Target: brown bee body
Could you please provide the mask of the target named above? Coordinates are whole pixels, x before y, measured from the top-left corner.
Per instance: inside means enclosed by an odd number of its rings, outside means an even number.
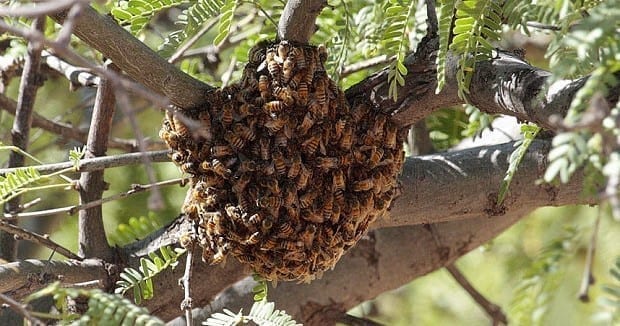
[[[339,144],[340,147],[345,150],[350,150],[352,145],[352,143],[353,129],[349,126],[347,127],[346,127],[342,134]]]
[[[302,150],[305,154],[311,155],[315,153],[319,145],[319,143],[321,139],[320,134],[316,133],[306,140],[301,144]]]
[[[260,185],[268,189],[273,195],[277,195],[280,194],[280,189],[279,184],[277,180],[273,178],[265,178],[260,181]]]
[[[273,95],[285,105],[285,106],[289,107],[293,105],[295,100],[294,99],[295,96],[293,92],[287,87],[274,87],[273,91]]]
[[[333,225],[337,225],[339,223],[340,219],[341,211],[341,207],[339,204],[335,203],[333,205],[332,212],[330,216],[329,220]]]
[[[306,248],[311,248],[313,242],[315,238],[316,231],[317,229],[315,225],[311,224],[310,224],[300,233],[299,237],[300,239],[303,243]]]
[[[270,144],[269,140],[265,138],[261,138],[259,142],[260,142],[260,156],[262,160],[269,160],[271,156],[270,151]]]
[[[243,173],[240,177],[233,185],[232,190],[236,193],[240,195],[247,186],[251,179],[251,174],[247,173]]]
[[[207,171],[212,171],[216,174],[226,179],[228,178],[231,173],[231,170],[227,169],[223,163],[217,159],[213,159],[211,162],[205,161],[201,164],[202,169],[206,170]]]
[[[299,196],[300,206],[302,208],[307,208],[311,206],[316,198],[318,197],[318,192],[308,192],[306,193],[300,197]]]
[[[309,178],[311,177],[312,173],[311,171],[307,169],[302,165],[300,171],[299,175],[297,179],[296,184],[298,190],[303,190],[307,186]]]
[[[280,130],[283,128],[287,121],[286,117],[282,116],[278,116],[277,118],[267,121],[264,125],[269,131],[270,134],[275,134]]]
[[[226,103],[228,104],[225,104],[221,112],[220,118],[220,122],[224,125],[226,126],[230,125],[233,121],[233,109],[231,103]]]
[[[289,251],[294,251],[303,246],[303,243],[298,241],[292,241],[284,240],[286,241],[281,241],[279,247],[281,249]]]
[[[276,236],[280,238],[289,238],[294,232],[294,230],[290,223],[286,222],[284,222],[279,225],[276,230]]]
[[[295,66],[295,62],[294,62],[292,57],[287,57],[284,61],[283,63],[282,72],[283,83],[287,84],[291,78],[291,75]]]
[[[301,124],[299,125],[298,130],[301,135],[305,135],[311,127],[315,124],[315,120],[312,113],[311,112],[307,112],[304,117]]]
[[[394,125],[389,125],[386,130],[384,143],[386,148],[393,149],[396,147],[397,129]]]
[[[272,157],[275,167],[276,171],[278,175],[284,175],[287,171],[287,167],[282,153],[278,151],[274,151],[276,152],[272,153]]]
[[[232,147],[225,145],[221,145],[219,146],[215,146],[211,147],[211,153],[214,157],[219,158],[232,155],[235,153]]]
[[[302,167],[301,157],[298,153],[293,159],[292,161],[289,169],[287,175],[288,178],[291,179],[295,178],[299,173]]]
[[[277,100],[275,101],[271,101],[264,104],[263,109],[267,114],[274,115],[281,112],[283,110],[284,106],[284,102]]]

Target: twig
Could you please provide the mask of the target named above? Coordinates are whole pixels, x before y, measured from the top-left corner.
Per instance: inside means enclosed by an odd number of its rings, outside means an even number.
[[[596,242],[602,213],[601,212],[602,210],[601,205],[599,205],[598,212],[597,216],[596,216],[589,244],[581,283],[578,295],[579,300],[583,302],[589,302],[590,299],[588,294],[590,285],[594,284],[595,279],[592,273],[592,270],[596,246]]]
[[[122,154],[111,156],[107,156],[85,159],[80,160],[80,165],[76,172],[85,172],[109,168],[140,164],[143,155],[147,155],[151,162],[169,162],[170,160],[168,156],[170,152],[169,150],[162,150],[158,151],[152,151],[140,153],[134,153]],[[60,163],[56,163],[41,165],[29,166],[41,173],[52,173],[64,170],[72,167],[74,162],[62,162]],[[5,175],[8,173],[15,173],[19,168],[5,168],[0,170],[0,175]]]
[[[175,179],[158,182],[154,184],[141,185],[137,184],[133,184],[131,190],[106,197],[90,202],[82,204],[46,210],[32,212],[12,213],[5,213],[3,217],[22,218],[27,218],[42,217],[65,213],[71,215],[72,215],[81,210],[88,209],[93,207],[100,206],[105,203],[125,198],[140,192],[147,191],[155,187],[159,187],[179,184],[183,185],[188,180],[184,178]]]
[[[32,126],[42,129],[61,136],[68,139],[72,139],[85,144],[87,137],[87,132],[82,131],[68,124],[50,120],[40,115],[36,112],[33,112],[32,119]],[[132,152],[137,150],[136,140],[112,138],[109,143],[110,147]],[[16,102],[2,94],[0,94],[0,109],[4,110],[14,115],[16,114]]]
[[[393,60],[396,56],[388,57],[385,55],[381,55],[376,57],[354,63],[344,67],[340,75],[343,77],[365,69],[367,69],[376,66],[383,65]]]
[[[103,79],[98,87],[90,125],[85,156],[86,158],[104,156],[107,150],[107,140],[109,136],[116,104],[115,89],[111,80]],[[112,259],[112,251],[107,241],[103,222],[102,207],[98,205],[90,208],[79,210],[78,223],[79,254],[86,257],[98,257],[104,260]],[[91,202],[101,199],[105,186],[103,178],[104,170],[96,170],[82,173],[79,180],[79,192],[80,204]],[[108,69],[119,71],[114,65],[109,65]]]
[[[84,288],[88,289],[99,288],[103,288],[104,284],[103,284],[102,280],[90,280],[92,281],[88,281],[70,284],[71,289],[72,288]]]
[[[100,81],[99,76],[93,74],[87,69],[80,67],[76,67],[70,64],[56,56],[44,50],[43,59],[44,63],[50,68],[63,74],[70,82],[72,86],[78,85],[88,87],[95,87],[99,85]]]
[[[42,16],[64,10],[72,6],[80,0],[58,0],[54,1],[49,1],[42,3],[40,2],[34,5],[5,7],[0,7],[0,16],[7,17],[22,17],[33,18],[37,17]]]
[[[59,253],[68,258],[77,260],[81,261],[83,258],[75,254],[69,250],[56,243],[48,238],[48,236],[44,235],[43,236],[36,233],[32,232],[11,224],[7,222],[0,219],[0,229],[6,232],[19,237],[21,239],[35,243],[41,245]]]
[[[23,305],[9,297],[1,293],[0,294],[0,300],[6,304],[10,307],[16,312],[22,316],[27,320],[33,325],[42,326],[46,325],[45,323],[31,315],[31,314]]]
[[[182,283],[184,291],[184,299],[181,304],[181,310],[183,310],[185,314],[186,321],[186,325],[193,325],[193,321],[192,310],[193,306],[190,289],[191,283],[192,271],[193,257],[194,243],[188,249],[186,258],[186,262],[185,271],[182,279]]]
[[[427,34],[429,37],[433,37],[437,36],[438,30],[438,22],[436,10],[436,4],[434,0],[425,0],[426,4],[427,16]]]
[[[342,313],[342,314],[338,320],[339,323],[341,323],[352,326],[382,326],[383,324],[364,318],[351,315],[346,313]]]
[[[282,13],[278,26],[277,35],[279,40],[287,40],[302,43],[307,43],[316,30],[315,20],[322,10],[327,4],[327,0],[308,0],[304,1],[300,0],[288,0]]]
[[[500,307],[489,301],[480,293],[476,290],[466,278],[458,269],[454,264],[450,264],[445,267],[448,271],[464,290],[477,302],[480,307],[484,309],[487,314],[491,317],[493,321],[493,325],[507,325],[507,318],[502,311]]]
[[[28,146],[34,106],[37,91],[42,82],[39,76],[39,72],[41,57],[41,44],[32,40],[28,45],[28,55],[26,58],[19,88],[18,100],[16,104],[16,111],[11,133],[12,145],[22,150],[23,152],[27,150]],[[0,258],[11,261],[15,259],[17,252],[16,240],[8,234],[0,232]],[[22,154],[17,151],[10,151],[8,167],[19,167],[24,166],[25,158]],[[16,196],[4,205],[4,212],[11,212],[20,208],[20,197]],[[32,30],[37,31],[42,31],[45,27],[45,17],[37,17],[32,24]],[[14,223],[17,221],[9,219],[8,223]]]
[[[75,23],[81,12],[90,1],[88,0],[76,0],[74,4],[69,10],[67,16],[63,25],[58,35],[56,42],[60,45],[67,47],[71,38],[71,37]]]
[[[526,22],[526,26],[535,28],[539,29],[543,29],[556,31],[560,31],[561,29],[561,27],[554,25],[542,24],[542,23],[530,21],[531,22]]]
[[[188,49],[192,46],[206,33],[213,27],[216,25],[219,20],[216,16],[197,33],[184,44],[180,47],[177,50],[167,61],[171,63],[176,63],[179,59],[183,58],[183,56]]]

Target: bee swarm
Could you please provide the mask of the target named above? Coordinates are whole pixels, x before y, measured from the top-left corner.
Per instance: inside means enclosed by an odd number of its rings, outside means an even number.
[[[387,210],[397,190],[397,178],[404,160],[402,146],[403,132],[390,122],[387,116],[362,103],[350,107],[343,93],[327,75],[323,65],[327,56],[325,48],[306,45],[296,45],[283,41],[279,43],[261,43],[250,50],[249,60],[240,82],[207,94],[209,107],[178,113],[167,113],[160,135],[173,150],[171,158],[183,171],[191,176],[191,186],[183,206],[184,213],[196,226],[192,235],[203,249],[202,259],[212,264],[221,263],[229,253],[267,279],[309,281],[335,265],[339,258],[367,232],[369,225]]]

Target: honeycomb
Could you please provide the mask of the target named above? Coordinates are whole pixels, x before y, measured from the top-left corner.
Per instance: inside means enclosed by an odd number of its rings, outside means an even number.
[[[287,280],[310,281],[335,265],[339,258],[367,232],[369,225],[385,212],[398,191],[397,177],[404,161],[402,146],[404,133],[388,120],[388,116],[362,102],[350,106],[338,85],[327,76],[324,66],[327,55],[326,48],[282,42],[261,42],[249,51],[249,63],[245,66],[241,81],[206,95],[209,107],[167,113],[160,134],[172,150],[171,159],[191,178],[190,188],[182,208],[186,217],[195,224],[194,232],[180,240],[183,245],[189,239],[195,239],[202,249],[202,260],[212,264],[220,263],[231,254],[268,280]]]

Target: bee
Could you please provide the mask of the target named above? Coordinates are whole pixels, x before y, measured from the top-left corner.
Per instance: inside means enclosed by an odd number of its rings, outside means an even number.
[[[238,135],[229,130],[224,136],[224,139],[229,143],[232,148],[238,151],[244,148],[246,144],[246,141]]]
[[[306,105],[308,102],[308,97],[309,93],[308,88],[308,84],[304,81],[298,82],[298,86],[297,93],[300,105]],[[299,74],[295,76],[302,76]]]
[[[188,202],[184,203],[182,208],[184,213],[186,214],[191,218],[195,218],[199,215],[200,208],[199,204],[195,202],[191,202],[187,203]]]
[[[256,135],[254,129],[246,126],[240,123],[237,123],[233,125],[233,130],[236,135],[240,138],[245,141],[252,141],[256,139]]]
[[[349,207],[350,213],[349,218],[350,220],[355,221],[359,220],[360,216],[361,213],[359,200],[355,198],[353,198],[353,199],[349,201]]]
[[[314,133],[312,136],[307,139],[301,144],[302,150],[305,154],[311,155],[315,153],[319,145],[320,139],[321,141],[320,133]]]
[[[367,212],[369,212],[373,210],[374,208],[374,195],[367,193],[367,195],[363,196],[361,199],[361,201],[362,211]]]
[[[310,224],[306,226],[306,228],[299,234],[299,238],[303,243],[306,248],[311,248],[316,234],[317,229],[315,225],[311,224]]]
[[[374,199],[374,206],[375,210],[382,211],[387,208],[388,203],[389,202],[384,199],[379,197]]]
[[[280,151],[276,151],[272,153],[272,157],[275,167],[276,171],[278,175],[282,175],[286,173],[287,169],[285,161],[283,155]]]
[[[262,63],[265,59],[265,49],[259,44],[256,45],[250,49],[248,54],[249,62],[255,65],[258,65]]]
[[[295,61],[297,69],[303,69],[307,67],[303,49],[300,46],[299,48],[295,47],[297,48],[292,48],[289,53],[289,57],[290,57]]]
[[[195,240],[194,236],[190,233],[183,233],[179,238],[179,242],[183,248],[188,248],[192,247],[196,240]]]
[[[274,174],[275,173],[275,169],[273,161],[269,161],[262,164],[261,168],[261,172],[266,176],[270,176]]]
[[[383,131],[384,126],[387,120],[387,116],[382,114],[380,114],[376,116],[373,126],[371,130],[371,134],[372,134],[377,138],[381,138]]]
[[[301,71],[293,75],[293,76],[291,79],[288,84],[293,90],[298,90],[299,92],[299,88],[301,87],[301,84],[305,75],[303,68]],[[306,85],[306,90],[307,88],[307,83]]]
[[[269,95],[269,87],[270,85],[268,77],[266,75],[262,75],[259,77],[258,84],[258,90],[260,91],[261,97],[266,99]]]
[[[395,125],[390,124],[387,128],[385,135],[384,143],[386,148],[392,149],[396,148],[397,129]]]
[[[299,218],[299,209],[295,207],[288,205],[286,206],[285,206],[287,217],[291,220],[297,221]],[[296,195],[295,193],[295,198],[297,198]]]
[[[225,167],[223,163],[217,159],[213,159],[211,162],[205,161],[204,160],[201,164],[202,169],[206,171],[212,171],[219,176],[223,177],[224,179],[228,178],[231,173],[231,171]]]
[[[382,148],[373,147],[371,150],[368,161],[368,165],[371,169],[377,166],[383,157],[384,151]]]
[[[245,212],[248,212],[252,206],[251,202],[245,194],[239,192],[237,193],[238,201],[238,205],[241,210]]]
[[[296,184],[298,190],[304,190],[307,185],[308,181],[312,174],[312,171],[306,168],[302,164]]]
[[[259,249],[266,250],[272,250],[278,247],[279,244],[277,239],[272,237],[270,237],[266,239],[261,243],[261,248]]]
[[[291,179],[296,177],[299,173],[300,171],[302,166],[301,157],[298,153],[292,160],[290,167],[287,174],[287,177]]]
[[[273,116],[278,113],[281,112],[284,106],[284,102],[276,100],[277,101],[272,101],[268,102],[263,105],[263,111],[271,116]]]
[[[253,105],[253,104],[248,103],[244,103],[238,107],[238,114],[240,119],[243,119],[249,116],[255,115],[254,114],[254,112],[253,112],[255,108]]]
[[[286,222],[279,224],[276,230],[276,236],[280,238],[289,238],[294,232],[294,230],[290,223]]]
[[[232,155],[234,154],[234,150],[229,146],[225,145],[221,145],[219,146],[215,146],[211,147],[210,151],[212,156],[219,158]]]
[[[299,241],[294,241],[284,240],[286,241],[281,241],[279,244],[279,248],[281,249],[290,251],[294,251],[303,246],[303,243]]]
[[[352,145],[353,130],[351,126],[347,126],[344,130],[341,138],[339,144],[340,147],[345,150],[350,150]]]
[[[274,196],[266,196],[268,197],[263,197],[258,200],[258,206],[263,208],[278,209],[282,206],[283,202],[282,198]]]
[[[242,263],[249,264],[253,264],[256,262],[256,258],[252,255],[244,254],[239,254],[241,255],[236,255],[236,258]]]
[[[323,215],[318,211],[313,210],[308,208],[309,209],[303,209],[301,215],[304,220],[314,223],[323,223],[324,221]]]
[[[354,182],[352,186],[352,190],[356,192],[358,192],[367,191],[372,189],[374,185],[374,183],[372,178],[368,178],[363,180]]]
[[[196,169],[196,164],[193,162],[186,162],[181,165],[181,169],[184,173],[195,174],[196,174],[197,170]]]
[[[260,185],[268,189],[272,194],[276,195],[280,194],[280,188],[277,179],[271,178],[265,178],[260,181]]]
[[[309,110],[305,115],[303,119],[301,124],[299,125],[297,129],[300,135],[305,135],[308,131],[315,123],[315,121],[313,115]]]
[[[227,254],[228,254],[228,245],[224,245],[223,247],[219,247],[221,248],[214,254],[210,263],[211,265],[215,265],[220,264],[225,262]]]
[[[241,173],[247,172],[251,172],[256,170],[256,162],[252,160],[242,160],[240,164],[238,170]]]
[[[329,193],[323,199],[322,215],[324,220],[329,220],[333,212],[334,202],[333,204],[334,199],[333,194]]]
[[[345,182],[344,173],[343,171],[339,169],[340,170],[335,170],[332,175],[332,179],[333,189],[335,191],[340,190],[344,190],[345,186]]]
[[[283,102],[285,106],[289,107],[293,105],[294,103],[294,94],[292,90],[288,87],[274,87],[273,94],[274,96]]]
[[[259,140],[260,146],[260,156],[262,160],[269,160],[271,156],[270,153],[270,140],[267,138],[262,138]]]
[[[225,103],[220,114],[220,121],[222,125],[226,126],[231,124],[233,120],[233,108],[231,103]]]
[[[341,211],[341,207],[339,204],[335,203],[333,205],[332,212],[329,218],[330,222],[334,225],[337,225],[340,220]]]
[[[284,254],[284,260],[289,261],[303,262],[307,260],[307,256],[305,252],[303,251],[289,251]]]
[[[274,146],[277,147],[282,147],[286,148],[288,145],[288,138],[285,133],[284,130],[280,130],[275,136],[274,141]],[[286,125],[283,129],[287,129]]]
[[[238,207],[228,204],[225,208],[227,215],[230,219],[234,225],[241,225],[243,224],[241,216],[241,213]]]
[[[344,165],[349,165],[351,162],[351,156],[352,155],[348,154],[340,157],[321,157],[317,158],[317,160],[316,164],[317,168],[328,170],[330,169],[334,169]]]
[[[318,52],[318,56],[321,63],[325,63],[325,60],[326,62],[328,56],[328,52],[326,46],[322,44],[319,44],[317,48]]]
[[[334,132],[332,135],[334,140],[336,141],[340,139],[341,138],[346,125],[346,120],[342,119],[340,119],[335,123],[334,128]]]
[[[251,175],[248,173],[242,173],[240,177],[234,184],[231,189],[238,195],[242,193],[247,186],[248,184],[251,180]]]
[[[284,116],[280,116],[276,118],[266,122],[264,125],[268,130],[271,135],[275,134],[284,127],[288,119]]]
[[[284,60],[282,68],[282,73],[283,83],[287,84],[289,81],[291,77],[291,75],[295,65],[295,62],[292,57],[289,56]]]
[[[317,191],[310,191],[302,195],[299,199],[301,208],[307,208],[311,206],[318,195],[320,193]]]
[[[277,48],[278,56],[283,59],[286,58],[291,50],[291,46],[288,41],[281,41]]]
[[[206,228],[207,234],[212,235],[217,235],[222,234],[224,233],[224,229],[222,228],[222,224],[221,213],[217,212],[211,212],[209,213],[205,213],[207,220]]]
[[[261,231],[264,233],[266,233],[272,228],[273,224],[273,219],[270,217],[266,217],[268,218],[263,219],[261,223]]]
[[[253,233],[242,243],[245,245],[253,245],[257,244],[260,240],[261,235],[258,231]]]
[[[260,227],[263,220],[263,218],[259,213],[255,213],[248,218],[246,225],[247,228],[253,232],[255,232]]]
[[[268,52],[266,56],[267,64],[267,68],[269,72],[273,79],[274,80],[280,80],[281,74],[281,68],[277,61],[276,62],[275,53],[273,52]]]

